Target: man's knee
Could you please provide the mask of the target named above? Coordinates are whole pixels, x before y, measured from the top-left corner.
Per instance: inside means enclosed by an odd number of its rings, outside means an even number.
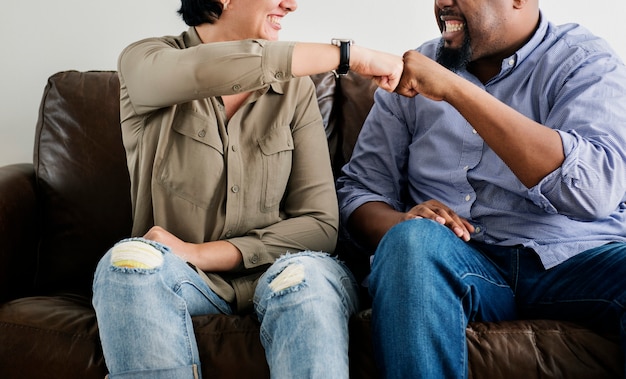
[[[415,219],[403,222],[394,226],[385,234],[378,247],[375,254],[379,257],[387,255],[391,255],[393,260],[400,264],[404,264],[399,261],[405,259],[412,260],[418,258],[412,255],[419,253],[422,257],[432,247],[442,241],[440,240],[450,237],[446,227],[431,220],[425,219]]]
[[[451,233],[447,228],[447,227],[429,219],[412,219],[400,223],[391,228],[385,235],[380,243],[390,242],[412,246],[441,238],[449,238]]]
[[[403,222],[391,228],[381,241],[374,255],[370,280],[375,282],[378,278],[387,283],[395,282],[402,283],[408,279],[414,277],[416,272],[424,272],[447,264],[449,254],[455,254],[450,243],[454,244],[458,238],[444,226],[429,219],[416,219]]]

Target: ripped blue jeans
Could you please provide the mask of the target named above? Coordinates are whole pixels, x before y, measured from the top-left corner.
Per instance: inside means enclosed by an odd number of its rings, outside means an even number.
[[[213,292],[197,273],[164,245],[139,238],[132,238],[120,242],[104,255],[95,271],[93,304],[96,311],[101,342],[110,379],[143,378],[159,379],[198,378],[202,377],[198,349],[190,317],[205,314],[233,314],[231,306]],[[254,299],[255,309],[261,324],[261,337],[272,378],[348,378],[348,319],[358,308],[357,286],[350,272],[336,259],[324,253],[303,252],[283,256],[274,263],[259,280]],[[129,263],[135,256],[139,256],[139,261],[148,263],[144,268]]]

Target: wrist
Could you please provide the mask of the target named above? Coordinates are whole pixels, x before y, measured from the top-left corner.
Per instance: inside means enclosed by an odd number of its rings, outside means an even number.
[[[349,72],[350,68],[351,51],[351,47],[354,43],[354,41],[350,39],[337,38],[333,38],[331,41],[332,44],[339,47],[340,52],[339,56],[340,56],[338,67],[335,71],[335,74],[340,75],[345,75]]]

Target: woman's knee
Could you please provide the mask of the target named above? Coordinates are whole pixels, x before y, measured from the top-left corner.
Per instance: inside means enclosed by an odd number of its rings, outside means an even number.
[[[266,289],[274,294],[276,294],[286,291],[297,291],[304,287],[318,287],[325,283],[329,283],[344,277],[349,277],[349,272],[343,269],[337,261],[326,253],[310,252],[303,252],[296,254],[288,254],[281,257],[271,266],[261,278],[257,291]]]
[[[351,307],[357,292],[357,285],[350,271],[342,264],[334,258],[325,253],[311,252],[301,252],[303,253],[285,255],[277,260],[260,279],[255,294],[255,302],[262,310],[267,307],[269,301],[277,300],[281,303],[287,301],[286,297],[292,296],[293,300],[304,301],[311,298],[316,298],[320,301],[333,301],[338,298],[346,298],[347,306]]]
[[[120,275],[135,276],[130,274],[142,274],[139,276],[144,276],[148,274],[154,274],[160,271],[165,263],[165,254],[168,250],[168,248],[157,243],[139,238],[129,238],[121,241],[115,244],[100,260],[96,268],[94,279],[94,292],[98,290],[100,286],[107,285],[112,280],[119,283],[119,279],[112,279]],[[130,285],[132,282],[124,280],[126,285]]]

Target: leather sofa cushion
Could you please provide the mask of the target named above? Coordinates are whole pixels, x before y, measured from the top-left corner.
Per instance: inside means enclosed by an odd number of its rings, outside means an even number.
[[[613,338],[600,335],[574,324],[544,320],[490,323],[471,323],[466,332],[468,342],[469,378],[485,378],[526,379],[530,377],[547,378],[621,378],[623,373],[621,354],[618,342]],[[8,357],[0,367],[0,378],[103,378],[106,372],[99,341],[95,314],[86,298],[72,295],[22,298],[0,306],[0,357]],[[259,335],[259,324],[254,315],[236,316],[206,315],[193,318],[195,335],[199,346],[204,378],[269,378],[269,373]],[[350,321],[350,354],[351,378],[376,378],[370,330],[371,310],[365,310]]]

